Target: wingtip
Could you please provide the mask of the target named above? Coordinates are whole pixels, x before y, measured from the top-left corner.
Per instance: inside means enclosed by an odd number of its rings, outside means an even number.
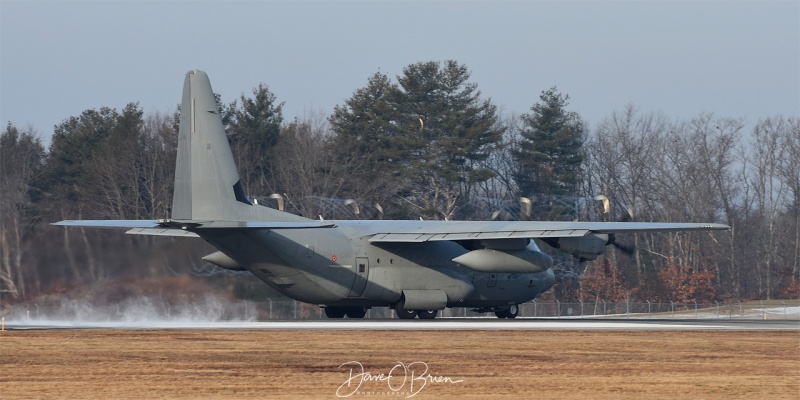
[[[697,229],[702,230],[731,230],[730,226],[724,224],[716,223],[707,223],[709,224],[704,224],[698,225]]]

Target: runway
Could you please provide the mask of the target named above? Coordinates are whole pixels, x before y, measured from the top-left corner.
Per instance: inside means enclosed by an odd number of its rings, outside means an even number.
[[[73,321],[35,320],[20,322],[7,321],[5,329],[10,330],[106,329],[181,330],[209,329],[214,330],[359,330],[414,331],[426,330],[437,331],[461,331],[465,330],[482,331],[529,331],[544,330],[567,331],[618,331],[622,330],[643,331],[731,331],[800,331],[800,320],[682,320],[664,319],[652,320],[630,319],[536,319],[520,318],[512,320],[487,319],[441,319],[432,321],[383,319],[373,320],[318,320],[230,321],[157,320],[147,321]]]

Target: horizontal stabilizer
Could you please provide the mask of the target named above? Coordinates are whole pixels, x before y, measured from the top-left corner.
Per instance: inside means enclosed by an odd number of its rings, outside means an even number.
[[[210,229],[230,229],[239,230],[262,229],[274,230],[332,228],[336,225],[327,221],[304,221],[290,222],[268,221],[207,221],[185,220],[66,220],[51,224],[57,226],[95,228],[128,229],[127,234],[158,236],[199,237],[194,231]]]
[[[55,226],[76,227],[101,228],[114,228],[118,229],[129,228],[154,228],[159,227],[159,220],[65,220],[51,224]]]

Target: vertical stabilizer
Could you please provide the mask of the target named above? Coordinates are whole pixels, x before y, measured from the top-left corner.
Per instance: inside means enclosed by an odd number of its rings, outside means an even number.
[[[179,136],[172,213],[172,218],[177,220],[280,221],[306,220],[304,218],[265,207],[252,205],[245,195],[234,161],[208,77],[203,71],[195,70],[187,73],[184,86],[180,114]]]

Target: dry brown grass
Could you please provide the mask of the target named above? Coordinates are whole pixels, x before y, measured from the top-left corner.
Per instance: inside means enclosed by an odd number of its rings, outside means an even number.
[[[577,398],[586,399],[701,398],[800,399],[800,332],[609,331],[587,332],[561,331],[288,331],[170,330],[166,331],[74,330],[70,331],[0,331],[0,398],[205,398],[336,398],[335,391],[348,377],[348,370],[337,368],[346,361],[359,361],[370,374],[386,373],[399,362],[425,361],[433,375],[449,377],[462,383],[428,383],[414,398],[482,399],[487,398]],[[362,391],[379,393],[352,395],[353,399],[405,398],[391,393],[386,382],[363,382]]]

